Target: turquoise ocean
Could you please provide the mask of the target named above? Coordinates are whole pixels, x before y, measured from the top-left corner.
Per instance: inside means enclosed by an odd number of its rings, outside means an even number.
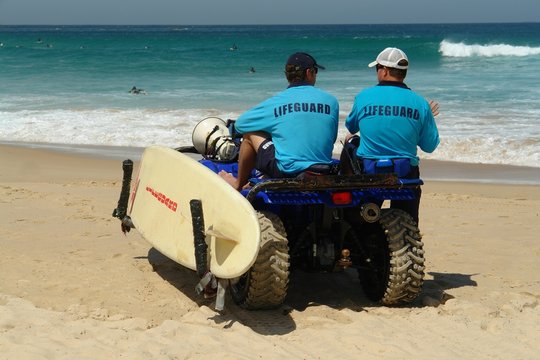
[[[540,167],[540,23],[503,24],[248,26],[0,26],[0,142],[143,147],[155,144],[174,147],[191,144],[191,131],[197,122],[210,115],[232,120],[247,109],[287,87],[282,68],[289,54],[298,51],[310,52],[327,70],[319,73],[317,85],[335,95],[340,102],[341,112],[340,138],[346,134],[343,122],[351,108],[354,97],[363,88],[376,84],[375,71],[366,66],[384,47],[393,46],[401,48],[408,54],[411,65],[406,81],[407,85],[428,99],[438,100],[442,109],[437,119],[442,145],[432,154],[421,154],[422,158],[474,163],[504,164]],[[132,95],[128,92],[132,86],[143,88],[147,94]]]

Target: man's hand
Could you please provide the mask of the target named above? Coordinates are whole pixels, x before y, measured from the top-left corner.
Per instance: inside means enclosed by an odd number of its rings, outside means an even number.
[[[439,115],[439,103],[433,100],[430,100],[429,103],[429,105],[431,109],[432,113],[434,117],[438,115]]]

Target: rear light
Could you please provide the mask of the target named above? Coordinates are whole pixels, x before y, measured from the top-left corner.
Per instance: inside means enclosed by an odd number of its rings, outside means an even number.
[[[336,193],[332,193],[331,198],[334,205],[347,205],[351,203],[352,201],[352,196],[351,192],[334,192]]]

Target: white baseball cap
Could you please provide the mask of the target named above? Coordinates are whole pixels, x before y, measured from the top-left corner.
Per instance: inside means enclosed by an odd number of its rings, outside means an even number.
[[[375,61],[371,62],[367,67],[373,67],[378,64],[386,67],[406,70],[408,67],[408,59],[405,53],[401,50],[397,48],[388,47],[381,52],[377,57]],[[405,60],[405,62],[401,61]],[[400,65],[400,61],[402,64]]]

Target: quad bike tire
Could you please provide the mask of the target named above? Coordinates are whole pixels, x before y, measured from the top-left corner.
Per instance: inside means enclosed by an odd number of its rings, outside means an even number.
[[[363,252],[367,257],[367,265],[358,269],[360,281],[365,294],[370,300],[378,302],[384,305],[398,305],[410,303],[420,294],[423,284],[425,263],[423,245],[420,232],[417,225],[409,214],[399,209],[384,209],[378,222],[371,224],[366,228],[364,227],[361,241]]]
[[[233,299],[236,303],[244,308],[252,310],[267,309],[275,308],[281,306],[286,296],[289,278],[289,251],[287,238],[285,229],[282,222],[278,216],[270,212],[257,212],[259,222],[261,230],[261,243],[259,252],[256,261],[246,274],[242,275],[237,281],[231,283],[231,294]]]

